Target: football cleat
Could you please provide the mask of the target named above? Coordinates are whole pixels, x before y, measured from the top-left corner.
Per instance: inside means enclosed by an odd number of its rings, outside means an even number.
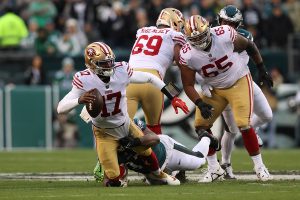
[[[100,161],[98,161],[94,169],[93,174],[96,181],[97,182],[102,183],[104,179],[104,172],[102,167],[100,163],[98,162]]]
[[[219,151],[221,148],[220,142],[219,141],[215,136],[211,134],[206,131],[202,130],[198,130],[200,131],[197,131],[198,137],[200,141],[202,137],[208,137],[210,140],[210,147],[216,150],[217,151]]]
[[[180,185],[180,181],[174,177],[169,175],[162,171],[161,171],[159,175],[157,175],[153,173],[146,174],[145,176],[148,182],[152,185]]]
[[[178,171],[174,171],[170,174],[174,177],[177,178],[180,182],[181,183],[186,183],[188,181],[186,175],[185,170],[180,170]]]
[[[254,169],[259,180],[264,181],[274,180],[273,179],[272,174],[271,176],[267,168],[263,165],[264,166],[256,167]]]
[[[225,163],[221,165],[222,168],[225,172],[224,179],[236,179],[235,175],[233,173],[233,169],[231,165],[231,163]]]
[[[214,169],[208,168],[208,169],[204,177],[197,182],[204,183],[208,183],[212,182],[216,180],[220,180],[220,181],[224,180],[225,171],[221,168],[221,167],[220,165],[218,169]]]

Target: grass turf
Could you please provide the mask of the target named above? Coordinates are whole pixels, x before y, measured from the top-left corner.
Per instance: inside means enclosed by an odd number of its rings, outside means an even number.
[[[147,186],[143,183],[139,182],[130,182],[128,188],[106,188],[93,181],[50,181],[0,180],[0,199],[7,199],[11,200],[20,199],[28,199],[32,200],[39,199],[101,199],[117,200],[127,199],[138,200],[169,199],[175,200],[196,199],[215,200],[222,199],[239,200],[262,199],[266,200],[271,199],[283,199],[296,200],[300,199],[300,181],[272,181],[264,183],[253,181],[231,181],[217,182],[209,184],[201,184],[193,182],[189,182],[180,186]],[[33,173],[44,172],[87,172],[91,173],[95,164],[96,158],[94,150],[61,150],[59,151],[24,151],[0,152],[0,173],[11,172],[29,172]],[[294,170],[300,172],[300,150],[263,150],[263,157],[270,170],[276,172]],[[244,150],[235,150],[232,159],[235,171],[252,171],[252,162]]]
[[[22,151],[4,152],[0,152],[0,173],[7,172],[78,172],[91,172],[93,169],[96,162],[96,155],[93,149],[85,149],[81,150],[69,150],[47,151]],[[286,171],[295,170],[300,171],[300,149],[290,149],[288,150],[263,150],[262,153],[265,164],[272,171]],[[251,160],[244,149],[237,149],[233,151],[232,160],[233,166],[235,171],[253,171],[253,165]]]
[[[113,200],[117,199],[144,200],[163,199],[182,200],[189,199],[222,200],[227,199],[234,200],[261,199],[265,200],[278,199],[283,199],[296,200],[300,199],[300,194],[299,190],[300,186],[300,181],[274,181],[266,183],[239,181],[216,182],[211,184],[206,184],[190,183],[179,186],[146,186],[140,183],[133,183],[127,188],[108,188],[102,187],[94,182],[63,182],[29,181],[2,181],[0,184],[0,199],[7,199],[11,200],[18,199],[31,199],[29,200],[42,199],[44,200],[49,199],[92,199]]]

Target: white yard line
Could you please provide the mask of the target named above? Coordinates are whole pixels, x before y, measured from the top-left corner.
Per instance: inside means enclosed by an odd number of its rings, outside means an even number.
[[[0,181],[3,180],[42,180],[49,181],[47,180],[60,181],[94,181],[94,179],[92,175],[85,174],[81,173],[66,173],[62,172],[60,173],[34,173],[36,174],[30,173],[0,173]],[[274,176],[273,174],[274,180],[300,180],[300,175],[284,174],[275,174]],[[257,180],[256,175],[252,174],[236,174],[237,179],[240,180],[256,181]],[[203,175],[196,174],[192,174],[188,173],[187,175],[187,179],[193,181],[198,181]],[[141,180],[144,176],[137,174],[133,174],[131,173],[128,178],[131,181]]]

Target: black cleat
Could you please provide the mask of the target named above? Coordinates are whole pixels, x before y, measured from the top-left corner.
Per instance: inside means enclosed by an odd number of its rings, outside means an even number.
[[[186,183],[188,181],[186,175],[185,176],[185,171],[184,170],[180,170],[179,173],[176,174],[175,178],[176,178],[182,183]]]

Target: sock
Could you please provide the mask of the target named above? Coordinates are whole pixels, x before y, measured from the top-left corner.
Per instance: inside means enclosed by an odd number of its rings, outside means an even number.
[[[254,156],[259,154],[259,147],[257,137],[255,132],[253,128],[252,127],[250,128],[245,130],[241,130],[243,141],[244,141],[244,145],[250,156]]]
[[[146,160],[150,163],[150,168],[153,173],[157,175],[161,174],[160,173],[160,169],[158,160],[156,156],[153,151],[152,151],[150,155],[148,156],[143,156],[145,159]]]
[[[207,157],[209,149],[210,141],[211,140],[207,137],[203,137],[196,145],[192,150],[194,152],[200,152],[206,157]]]
[[[263,163],[261,154],[257,154],[259,155],[251,156],[251,158],[253,161],[255,168],[258,168],[264,165]]]
[[[159,124],[157,125],[147,125],[147,129],[148,128],[157,135],[158,135],[162,134],[161,129],[161,125]]]
[[[218,169],[219,167],[219,163],[217,159],[217,155],[216,153],[210,156],[207,156],[208,167],[211,169]]]
[[[215,154],[216,152],[216,150],[210,147],[209,149],[208,156],[211,156]],[[213,135],[212,131],[210,130],[212,129],[207,129],[206,131],[211,134]]]
[[[222,148],[221,147],[222,159],[222,164],[227,163],[231,163],[231,155],[234,145],[235,135],[237,134],[225,131],[223,135],[221,140],[221,144]]]

